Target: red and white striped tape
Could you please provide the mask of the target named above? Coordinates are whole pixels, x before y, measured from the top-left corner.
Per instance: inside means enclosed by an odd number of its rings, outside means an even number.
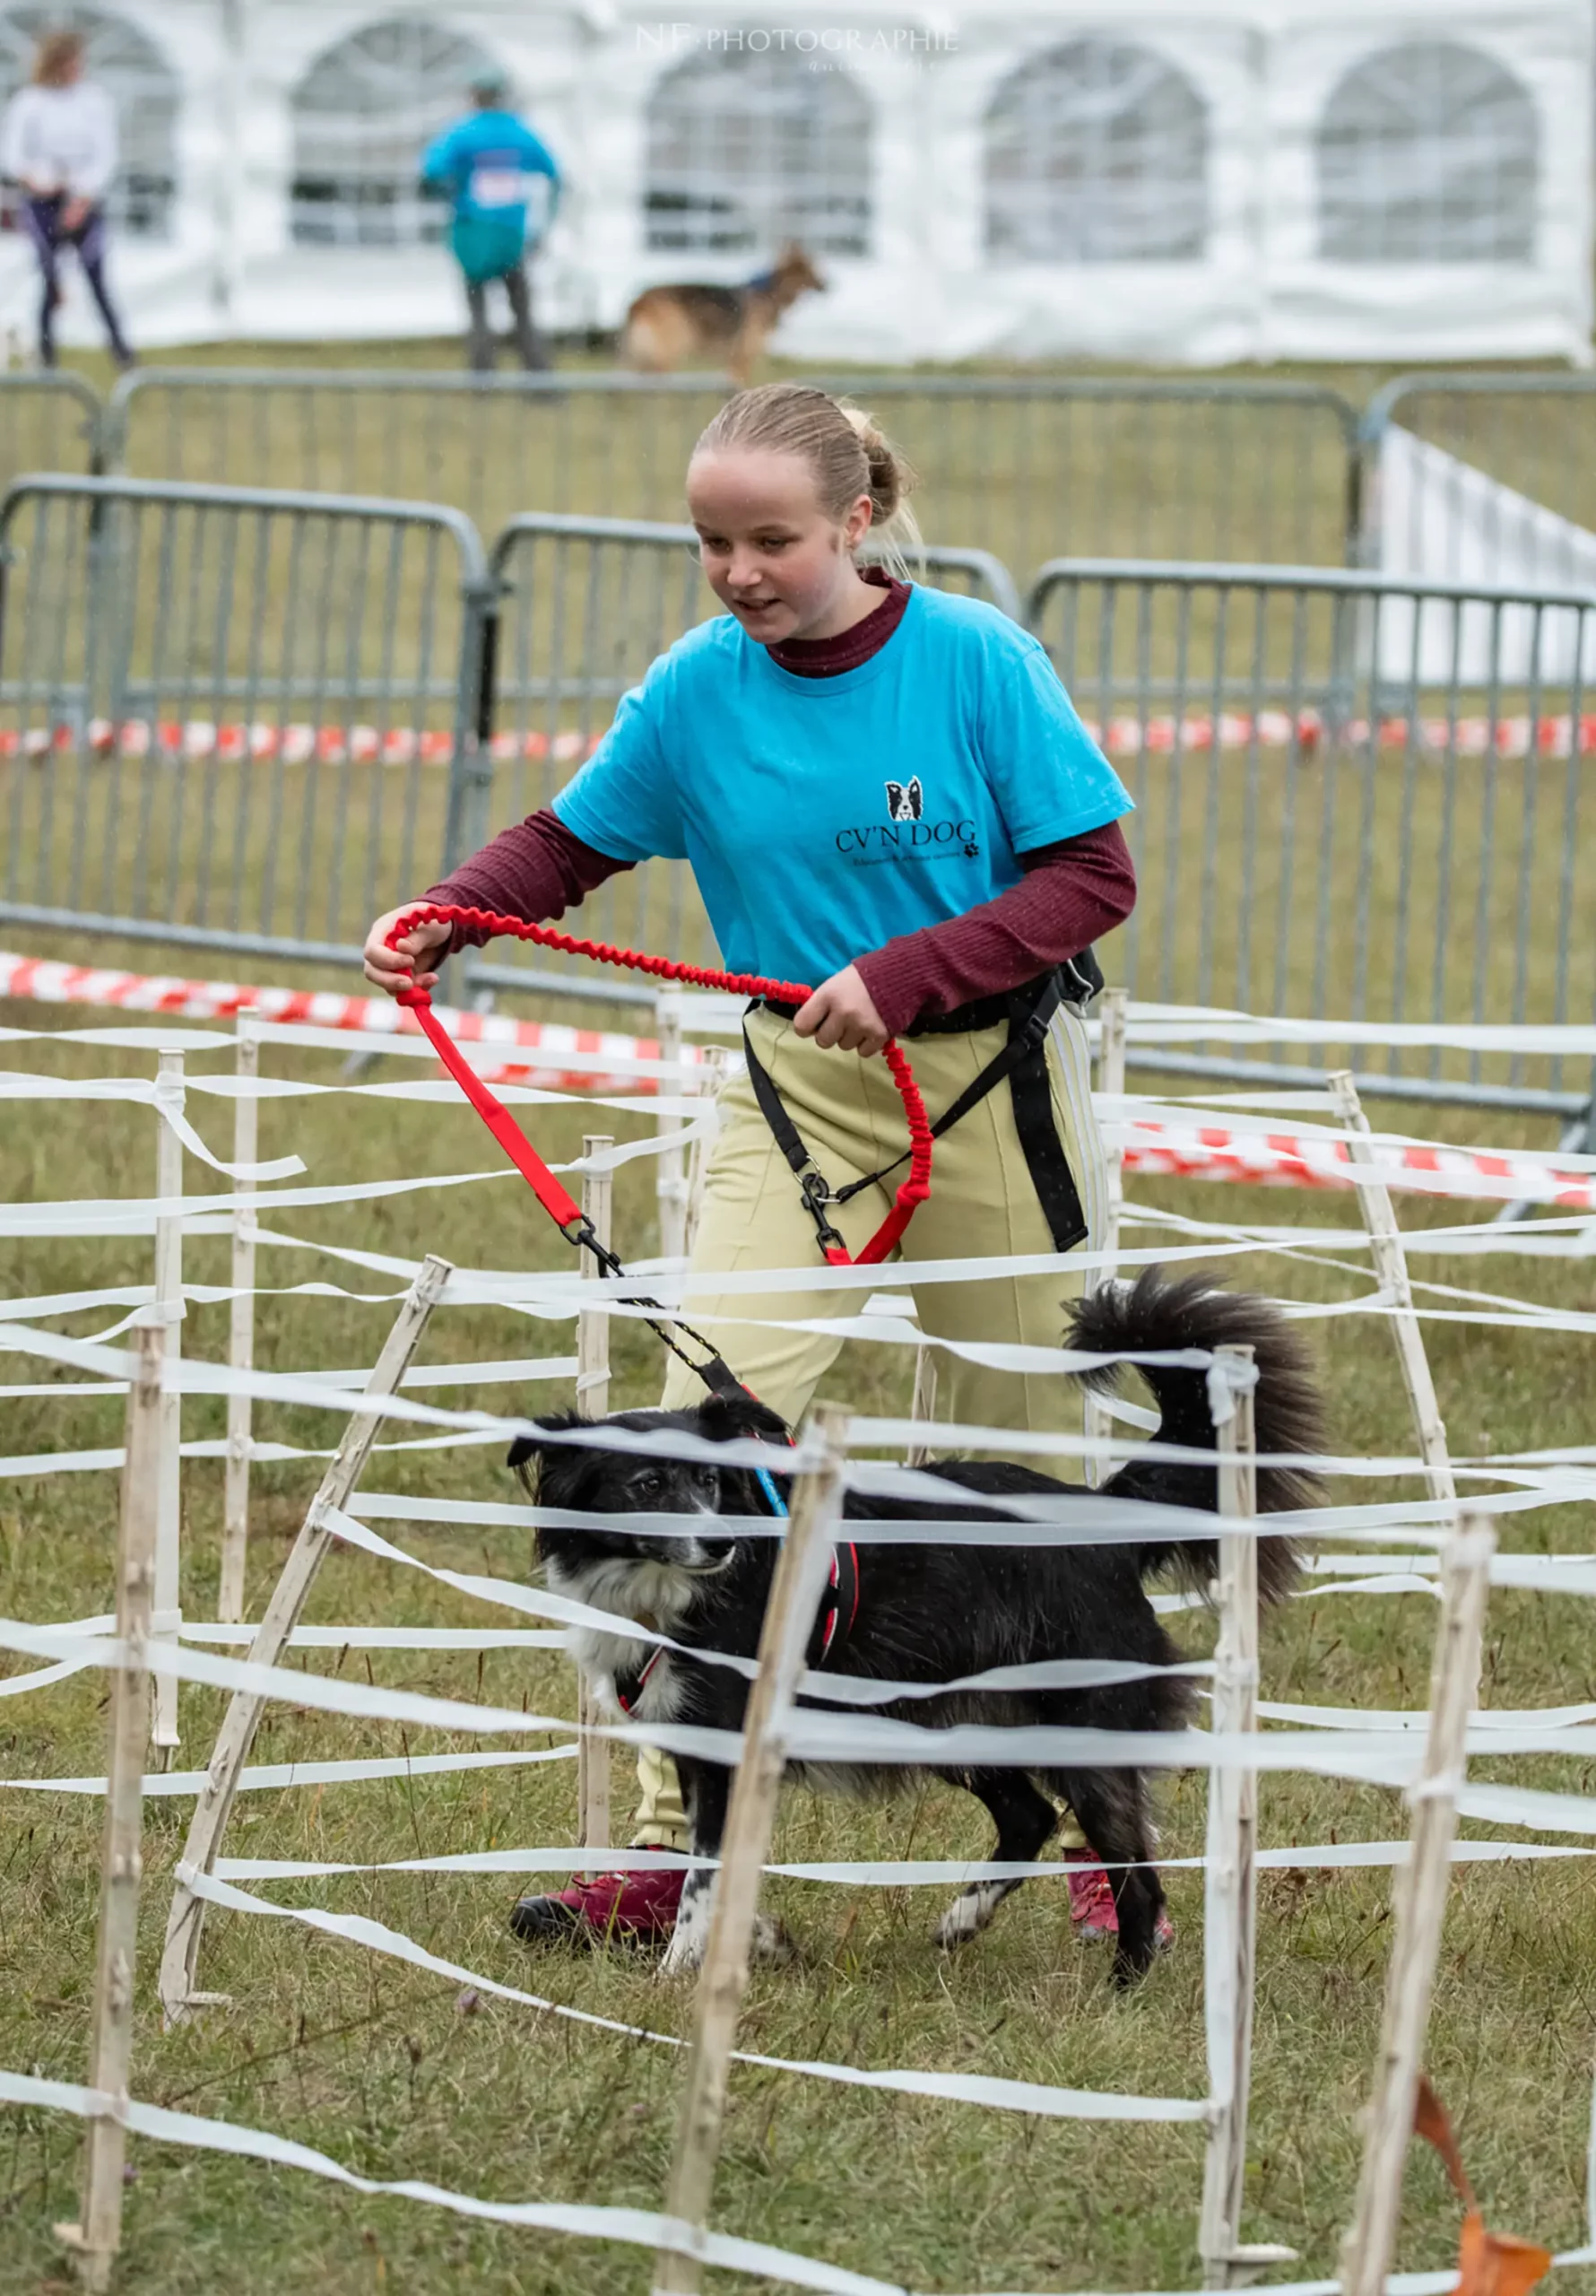
[[[367,1037],[420,1036],[413,1016],[385,996],[265,987],[82,968],[0,952],[0,996],[199,1020],[230,1019],[246,1012],[274,1022],[307,1024]],[[1352,1186],[1348,1147],[1340,1139],[1130,1117],[1108,1126],[1128,1171],[1304,1188]],[[652,1095],[661,1089],[658,1076],[559,1065],[576,1055],[631,1063],[660,1057],[655,1039],[439,1007],[439,1016],[457,1042],[504,1046],[504,1065],[482,1072],[497,1082],[587,1093]],[[1526,1152],[1381,1143],[1376,1149],[1378,1175],[1391,1185],[1460,1198],[1535,1200],[1568,1211],[1596,1211],[1596,1175]],[[698,1047],[683,1045],[681,1058],[689,1065],[702,1058]]]
[[[1309,709],[1292,713],[1281,710],[1142,717],[1124,715],[1110,719],[1106,729],[1088,719],[1088,730],[1113,757],[1293,747],[1310,754],[1329,744],[1351,751],[1414,749],[1427,755],[1567,758],[1596,752],[1596,714],[1488,717],[1348,718],[1331,729],[1320,710]]]
[[[1167,1120],[1130,1118],[1113,1129],[1123,1144],[1124,1167],[1141,1174],[1233,1180],[1253,1185],[1338,1188],[1354,1185],[1349,1148],[1342,1139],[1201,1126],[1181,1126]],[[1429,1144],[1380,1142],[1375,1147],[1375,1176],[1389,1186],[1453,1197],[1534,1201],[1568,1211],[1596,1210],[1596,1172],[1568,1169],[1525,1152],[1488,1152]]]
[[[447,767],[454,754],[454,734],[447,729],[326,724],[215,723],[209,720],[132,720],[117,727],[107,719],[92,719],[87,728],[86,748],[94,755],[178,761],[366,763],[401,768],[414,763]],[[603,735],[568,730],[550,735],[542,731],[504,732],[492,736],[491,752],[501,762],[520,759],[578,763],[595,750]],[[79,737],[69,725],[52,727],[0,727],[0,758],[21,756],[34,760],[76,753]]]
[[[455,751],[451,730],[398,726],[134,720],[119,726],[98,718],[88,726],[86,747],[95,756],[238,763],[448,765]],[[1334,737],[1341,748],[1404,749],[1410,743],[1427,754],[1565,759],[1596,752],[1596,713],[1523,716],[1343,720]],[[1312,754],[1330,738],[1323,715],[1315,709],[1114,717],[1106,724],[1087,718],[1087,731],[1115,757],[1295,747]],[[494,734],[490,747],[495,761],[579,763],[599,745],[602,732],[505,730]],[[74,754],[79,745],[73,727],[0,727],[0,758]]]
[[[132,1013],[158,1013],[194,1020],[228,1020],[247,1013],[271,1022],[309,1025],[368,1037],[421,1036],[413,1015],[387,997],[221,983],[87,968],[0,952],[0,996],[54,1004],[81,1004]],[[590,1065],[574,1070],[559,1064],[576,1055],[634,1062],[660,1057],[656,1041],[611,1032],[440,1007],[438,1014],[457,1043],[504,1046],[507,1057],[504,1067],[482,1072],[496,1080],[550,1090],[612,1093],[656,1092],[658,1078],[625,1072],[609,1074]],[[681,1058],[691,1064],[701,1057],[697,1047],[683,1046]]]

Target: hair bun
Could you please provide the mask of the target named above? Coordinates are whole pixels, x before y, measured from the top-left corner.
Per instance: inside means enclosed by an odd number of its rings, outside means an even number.
[[[870,491],[876,521],[883,524],[893,517],[915,483],[915,474],[895,450],[869,412],[858,406],[839,403],[839,409],[860,442],[866,457]]]

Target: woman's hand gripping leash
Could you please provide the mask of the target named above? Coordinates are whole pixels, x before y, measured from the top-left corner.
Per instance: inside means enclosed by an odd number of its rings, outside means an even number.
[[[890,1039],[890,1032],[881,1020],[865,982],[852,963],[818,987],[793,1019],[794,1032],[801,1038],[812,1038],[820,1048],[854,1051],[866,1057],[882,1054]]]

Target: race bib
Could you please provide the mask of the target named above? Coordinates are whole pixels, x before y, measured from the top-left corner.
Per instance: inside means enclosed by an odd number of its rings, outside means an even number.
[[[481,209],[503,209],[525,204],[526,197],[526,179],[521,170],[483,167],[474,170],[471,179],[471,196],[473,204]]]

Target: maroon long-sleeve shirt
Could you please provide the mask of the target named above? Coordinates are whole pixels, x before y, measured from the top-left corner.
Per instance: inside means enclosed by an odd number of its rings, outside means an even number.
[[[1022,882],[963,915],[892,939],[854,960],[884,1025],[896,1035],[925,1019],[1030,982],[1084,949],[1129,915],[1135,900],[1135,873],[1121,828],[1116,822],[1019,855]],[[636,865],[603,854],[575,836],[547,807],[501,833],[424,897],[437,903],[482,908],[541,922],[560,918],[611,876]],[[781,667],[804,676],[833,675],[860,666],[891,639],[907,603],[909,587],[869,571],[888,591],[880,607],[836,639],[772,645],[770,654]],[[456,926],[454,948],[486,937]]]

